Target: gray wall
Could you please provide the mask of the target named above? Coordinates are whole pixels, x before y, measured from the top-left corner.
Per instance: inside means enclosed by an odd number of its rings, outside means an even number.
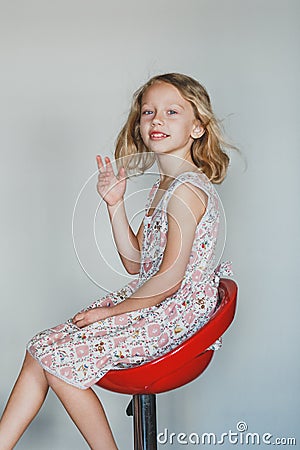
[[[210,92],[216,113],[222,118],[229,137],[241,148],[243,159],[233,151],[228,178],[218,189],[226,211],[228,230],[224,258],[232,259],[239,288],[239,305],[235,322],[224,338],[224,345],[204,375],[184,388],[159,396],[159,431],[195,433],[236,431],[237,421],[246,421],[249,432],[272,433],[274,437],[296,437],[299,412],[299,360],[298,356],[299,288],[298,260],[299,248],[299,120],[297,116],[299,100],[299,26],[299,2],[291,0],[241,1],[237,0],[137,1],[19,1],[0,1],[1,82],[0,125],[1,166],[0,170],[1,200],[1,382],[0,405],[4,405],[22,361],[26,341],[37,331],[60,322],[105,293],[104,288],[115,288],[125,280],[124,273],[105,272],[104,258],[96,252],[93,234],[93,223],[98,201],[93,177],[78,201],[74,231],[81,261],[92,281],[78,263],[73,246],[71,223],[74,205],[81,188],[96,169],[95,153],[112,154],[115,137],[126,116],[132,92],[151,75],[162,72],[177,71],[189,74],[201,81]],[[49,395],[48,402],[18,445],[17,449],[70,450],[85,449],[86,445],[54,396]],[[123,413],[129,397],[100,391],[98,393],[104,403],[121,449],[131,449],[131,420]],[[119,268],[117,259],[113,258],[105,210],[100,209],[96,217],[96,232],[101,251],[110,258],[112,266]],[[179,443],[160,448],[183,448]],[[248,167],[245,171],[243,158],[247,160]]]

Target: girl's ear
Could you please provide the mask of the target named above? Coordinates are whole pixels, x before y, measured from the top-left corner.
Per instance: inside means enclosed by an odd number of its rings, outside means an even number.
[[[191,136],[193,139],[197,139],[201,137],[205,132],[205,130],[203,126],[201,125],[200,121],[197,121],[194,125],[192,131]]]

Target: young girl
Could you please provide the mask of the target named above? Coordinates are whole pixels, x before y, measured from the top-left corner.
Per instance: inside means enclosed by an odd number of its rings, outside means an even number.
[[[227,145],[223,140],[206,91],[196,80],[181,74],[172,73],[153,77],[135,93],[129,117],[118,137],[115,154],[118,164],[118,175],[115,175],[109,158],[97,157],[99,172],[97,191],[107,204],[116,244],[124,267],[131,274],[138,274],[137,278],[120,290],[98,300],[66,322],[37,334],[28,344],[24,363],[5,410],[0,425],[0,450],[12,449],[41,407],[50,386],[59,398],[91,448],[108,450],[117,448],[101,404],[91,387],[112,368],[122,368],[146,362],[171,350],[194,333],[208,321],[216,307],[219,276],[231,274],[229,262],[214,268],[214,255],[219,221],[218,198],[211,183],[220,183],[225,177],[229,159],[222,149]],[[143,220],[136,235],[132,230],[127,219],[123,201],[126,187],[126,174],[151,167],[155,160],[161,174],[150,193]],[[220,346],[219,341],[214,344],[214,350]]]

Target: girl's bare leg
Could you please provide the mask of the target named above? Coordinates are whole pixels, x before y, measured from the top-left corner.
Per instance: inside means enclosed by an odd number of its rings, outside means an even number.
[[[43,370],[39,364],[27,353],[20,373],[16,382],[2,416],[0,423],[0,450],[11,450],[15,445],[25,430],[41,408],[47,394],[48,388],[48,383]]]
[[[92,450],[116,450],[117,448],[100,401],[92,389],[81,390],[68,384],[43,370],[41,366],[27,352],[22,369],[14,387],[0,422],[0,450],[11,450],[16,444],[19,439],[40,409],[44,401],[50,385],[60,399],[67,411],[86,440]]]
[[[92,450],[118,450],[115,442],[103,408],[97,396],[92,389],[81,390],[68,384],[54,376],[45,372],[49,385],[53,390],[61,401],[70,416],[89,445]]]

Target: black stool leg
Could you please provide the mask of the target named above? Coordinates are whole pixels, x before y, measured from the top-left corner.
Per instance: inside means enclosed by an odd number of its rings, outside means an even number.
[[[156,394],[139,394],[133,396],[133,409],[134,431],[134,450],[157,450],[157,436],[156,413]]]

